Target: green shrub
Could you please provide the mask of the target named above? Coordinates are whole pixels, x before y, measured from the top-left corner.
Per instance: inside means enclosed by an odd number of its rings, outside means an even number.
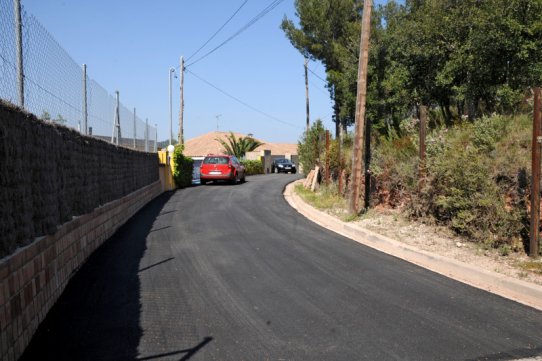
[[[435,219],[438,223],[446,225],[459,234],[490,247],[495,247],[516,242],[525,228],[524,217],[524,208],[519,182],[520,169],[525,168],[524,152],[520,151],[525,145],[524,137],[528,134],[511,130],[519,123],[507,117],[495,116],[445,130],[434,131],[428,138],[427,179],[425,186],[414,194],[410,203],[410,212],[417,217],[429,217]],[[511,145],[507,139],[512,133],[517,141]]]
[[[306,176],[316,164],[321,161],[320,157],[324,154],[325,146],[325,130],[321,120],[317,119],[308,131],[304,132],[301,139],[298,143],[298,150],[299,162],[303,168],[303,172]]]
[[[175,168],[173,173],[173,177],[176,185],[179,188],[184,188],[189,186],[192,184],[193,168],[194,163],[192,158],[184,156],[183,153],[184,147],[181,145],[176,145],[173,156],[173,160],[175,164]]]
[[[261,161],[259,160],[240,160],[241,164],[245,167],[245,174],[248,175],[263,174],[264,172],[263,165]]]

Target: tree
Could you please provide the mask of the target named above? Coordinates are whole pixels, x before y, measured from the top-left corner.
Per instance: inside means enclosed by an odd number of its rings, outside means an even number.
[[[422,104],[430,107],[435,115],[439,114],[447,126],[467,114],[472,121],[492,112],[517,112],[528,88],[542,85],[542,0],[406,0],[404,5],[392,0],[374,8],[368,76],[367,117],[380,133],[400,132],[399,125],[403,119],[416,114],[416,108]],[[326,68],[327,86],[334,101],[334,121],[343,130],[354,121],[360,19],[363,10],[358,0],[296,0],[295,4],[299,25],[285,17],[281,26],[292,45],[308,58],[322,62]]]
[[[331,96],[335,103],[334,110],[334,120],[336,124],[336,133],[346,133],[346,127],[354,123],[356,77],[350,78],[349,69],[344,67],[348,62],[341,61],[341,57],[348,58],[351,53],[356,51],[355,44],[352,48],[352,39],[359,39],[359,20],[361,16],[361,6],[355,0],[296,0],[295,5],[300,27],[296,27],[293,21],[285,17],[282,23],[281,27],[292,44],[297,49],[307,58],[321,61],[326,67],[328,86]],[[352,87],[354,87],[354,95],[352,95]]]
[[[302,139],[298,142],[298,151],[299,161],[303,168],[305,175],[320,161],[321,154],[325,151],[325,129],[321,120],[317,119],[312,125],[308,131],[303,133]]]
[[[281,26],[294,47],[300,51],[303,55],[312,59],[322,61],[326,68],[328,87],[330,95],[334,102],[334,120],[336,124],[336,135],[344,139],[347,127],[354,123],[357,86],[358,58],[359,51],[361,19],[363,8],[360,2],[352,0],[296,0],[296,14],[299,18],[299,28],[296,27],[292,20],[285,18]],[[396,24],[404,17],[405,7],[391,0],[387,5],[376,7],[372,17],[371,46],[368,75],[367,116],[376,129],[387,132],[392,124],[397,127],[409,109],[408,94],[405,95],[408,70],[399,63],[390,57],[390,49],[395,39],[388,29],[400,27]]]
[[[439,108],[447,122],[466,113],[472,121],[484,114],[517,108],[519,96],[528,88],[542,81],[542,19],[539,15],[542,10],[542,0],[467,0],[463,1],[447,0],[407,1],[407,12],[398,28],[393,29],[395,40],[392,57],[409,72],[407,87],[413,95],[412,100]],[[457,111],[455,117],[451,110],[454,104]]]
[[[233,155],[240,159],[244,158],[246,152],[254,151],[255,149],[264,144],[250,136],[236,138],[232,131],[226,138],[227,141],[217,138],[216,139],[224,148],[225,152],[229,155]]]
[[[192,158],[188,157],[183,154],[184,149],[183,145],[177,144],[174,149],[173,160],[175,167],[173,173],[173,178],[177,187],[180,188],[184,188],[189,186],[192,184],[193,172],[193,165],[194,163]]]

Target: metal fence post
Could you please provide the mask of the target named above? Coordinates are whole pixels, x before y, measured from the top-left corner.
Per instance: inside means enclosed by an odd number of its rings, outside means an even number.
[[[149,151],[148,140],[148,118],[146,118],[145,133],[145,152],[147,152]]]
[[[15,25],[17,56],[17,62],[18,84],[18,90],[19,106],[23,109],[25,105],[24,92],[24,77],[23,58],[22,29],[21,6],[20,0],[14,0]]]
[[[136,109],[134,106],[133,119],[133,148],[136,149]]]
[[[88,135],[88,118],[87,97],[87,65],[83,63],[83,127],[84,129],[83,134]]]
[[[116,105],[114,121],[113,134],[111,140],[111,142],[116,144],[117,145],[121,144],[120,143],[121,134],[120,121],[120,109],[119,90],[115,91],[116,97]]]

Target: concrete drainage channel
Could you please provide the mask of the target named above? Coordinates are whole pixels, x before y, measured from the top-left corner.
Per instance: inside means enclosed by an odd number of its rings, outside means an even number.
[[[303,180],[299,180],[287,185],[283,194],[287,202],[300,213],[310,220],[328,229],[367,246],[456,280],[472,286],[515,301],[542,311],[542,286],[515,279],[504,275],[478,268],[472,265],[427,252],[391,239],[355,225],[344,222],[324,212],[320,211],[305,203],[294,191],[294,187]],[[542,357],[528,360],[538,360],[542,361]]]

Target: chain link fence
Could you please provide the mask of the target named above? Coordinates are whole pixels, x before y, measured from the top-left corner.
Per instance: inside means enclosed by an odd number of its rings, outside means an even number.
[[[18,43],[17,0],[0,0],[0,65],[0,98],[17,105],[23,106],[25,110],[44,120],[59,123],[78,130],[82,133],[113,142],[118,140],[115,133],[115,117],[117,104],[116,97],[112,95],[98,83],[87,76],[84,67],[76,63],[73,59],[41,24],[35,17],[21,8],[21,17],[22,69],[19,73],[18,60]],[[150,126],[137,115],[136,109],[130,109],[119,102],[120,136],[117,143],[123,146],[151,152],[156,151],[156,140],[157,132],[155,127]],[[19,90],[23,86],[23,99],[20,99]],[[85,103],[87,116],[85,117]],[[22,84],[18,79],[23,79]]]

